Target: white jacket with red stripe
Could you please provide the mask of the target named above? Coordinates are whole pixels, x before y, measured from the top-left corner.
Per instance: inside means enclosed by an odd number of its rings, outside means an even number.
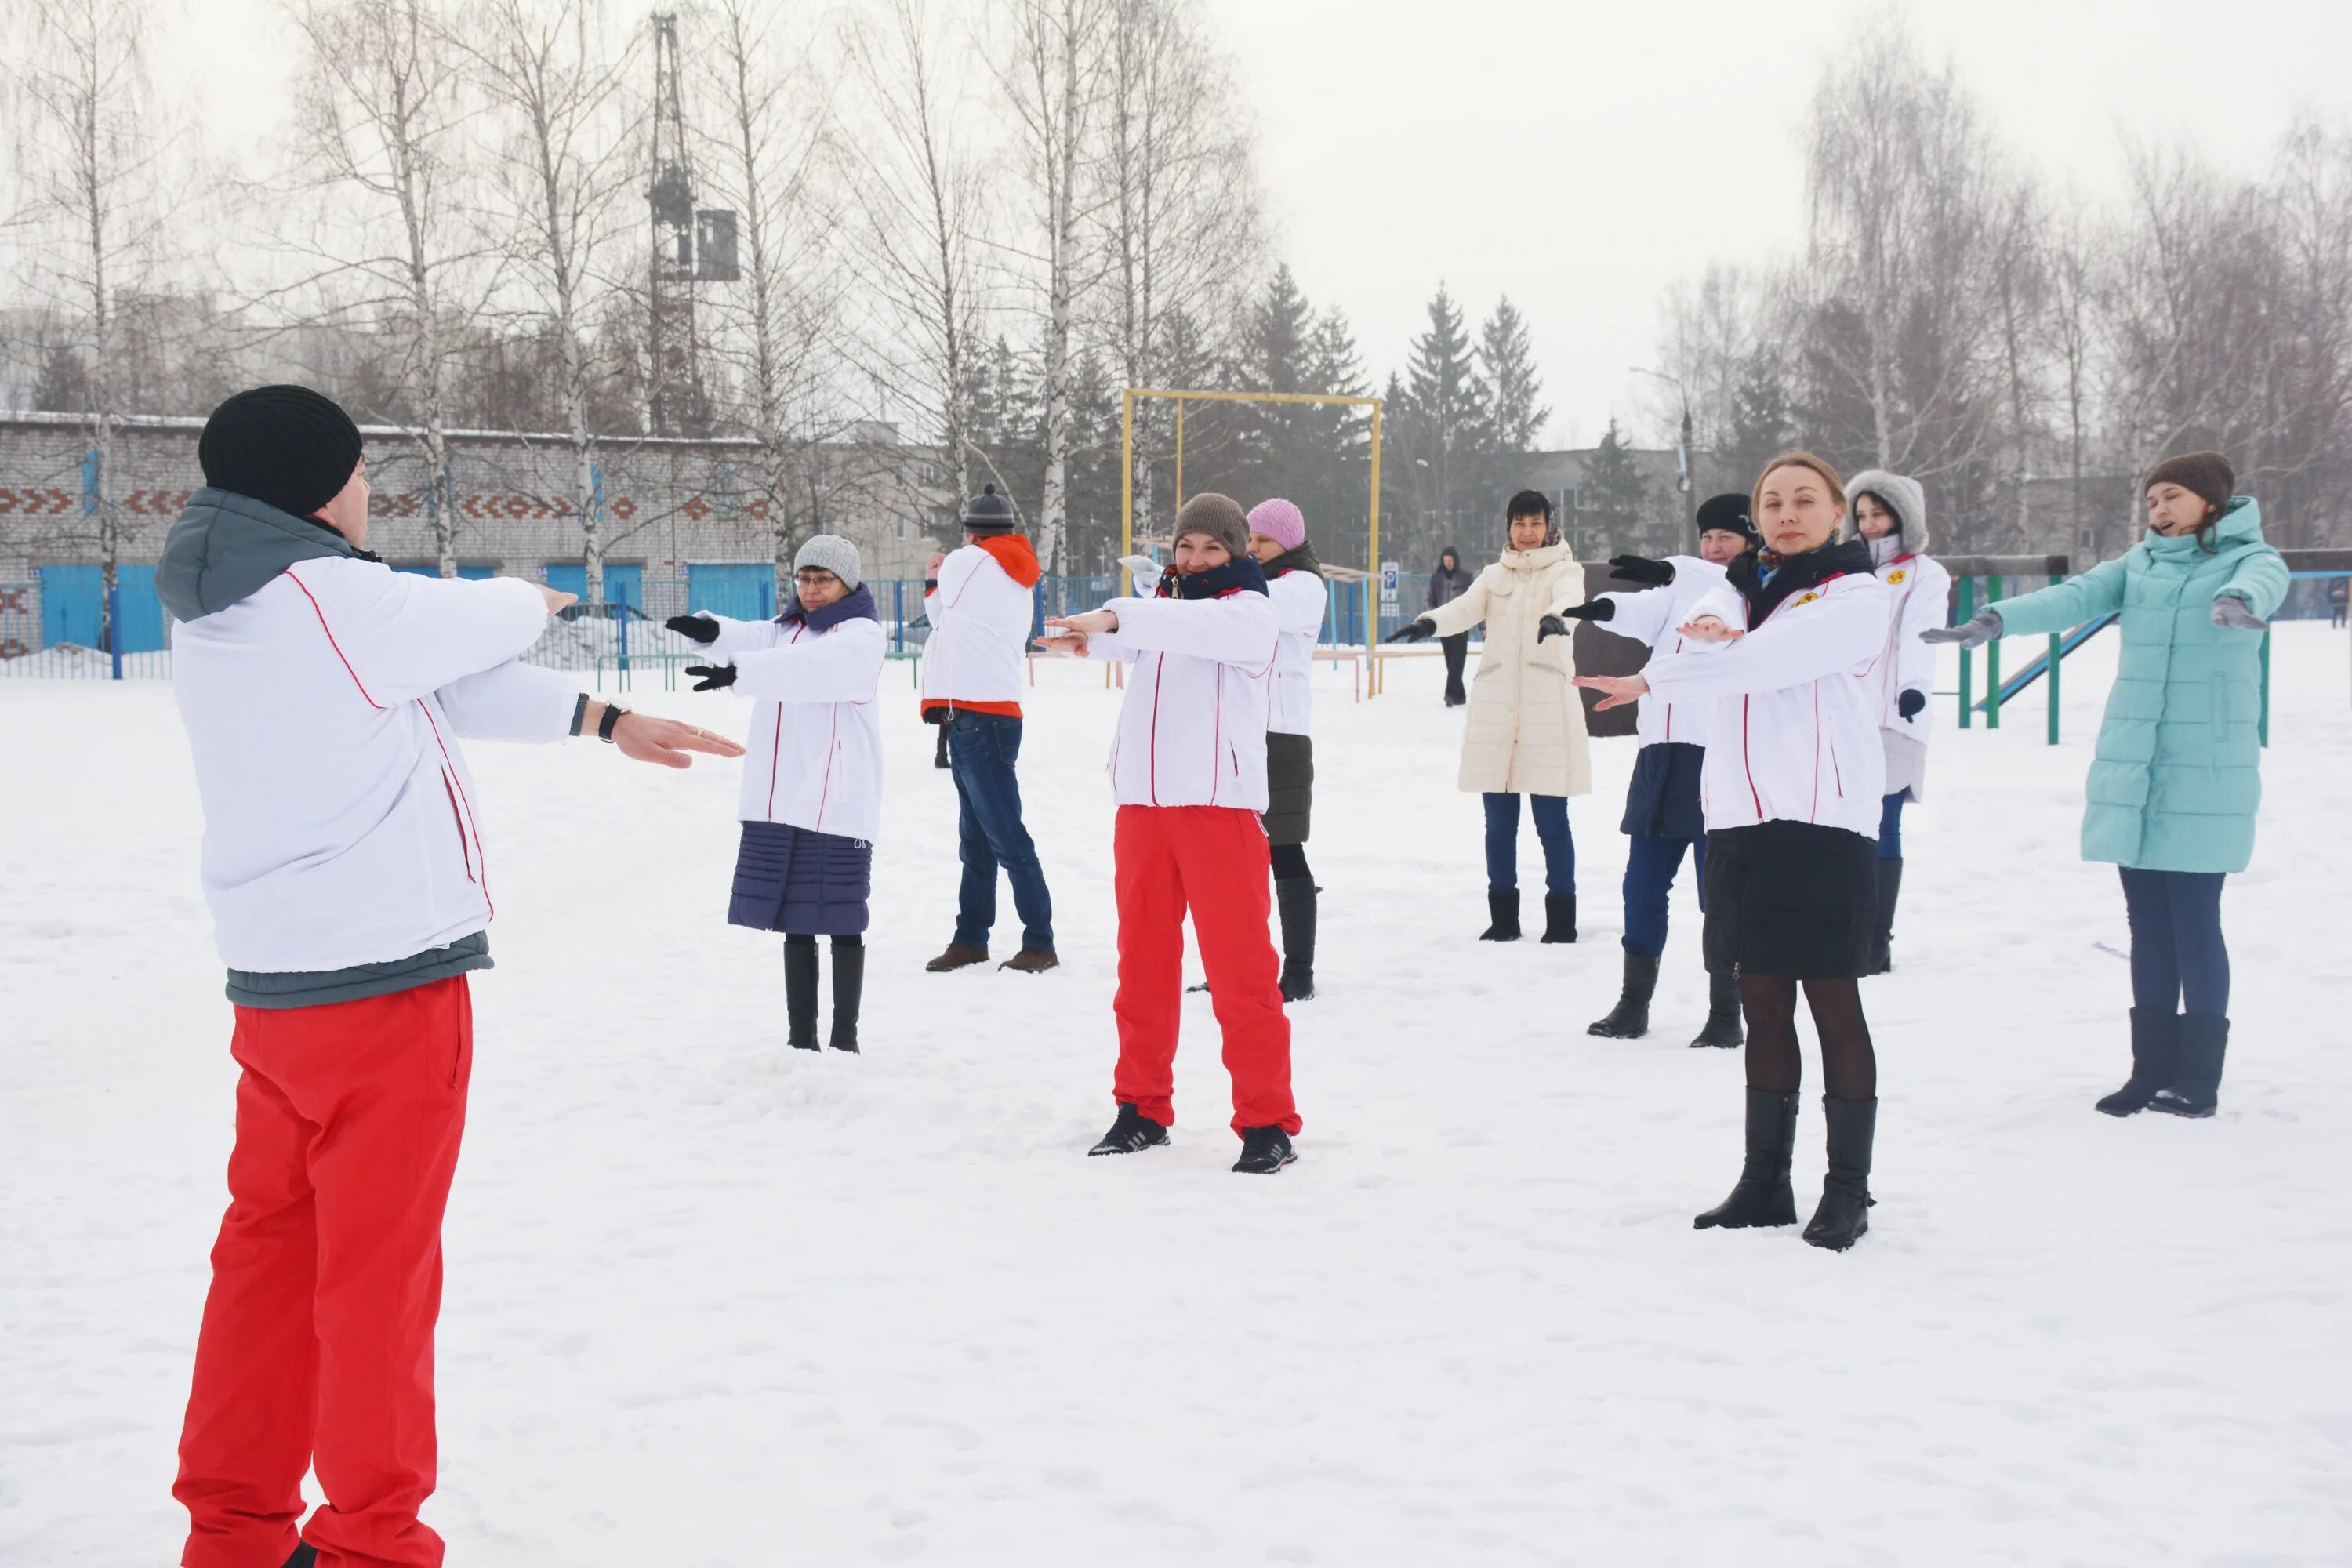
[[[1324,626],[1328,596],[1328,584],[1318,573],[1292,569],[1268,580],[1268,590],[1281,623],[1277,656],[1270,685],[1268,729],[1276,733],[1311,735],[1313,649]]]
[[[1655,649],[1655,658],[1685,651],[1686,640],[1675,629],[1690,621],[1692,606],[1726,582],[1724,569],[1698,557],[1677,555],[1666,558],[1676,573],[1672,583],[1641,590],[1606,593],[1595,596],[1613,604],[1612,618],[1597,624],[1610,633],[1635,639]],[[1638,747],[1669,742],[1706,745],[1703,704],[1677,706],[1654,693],[1639,700],[1636,716]]]
[[[1857,572],[1834,576],[1782,602],[1759,626],[1748,628],[1744,599],[1728,583],[1701,597],[1691,608],[1690,620],[1711,615],[1747,635],[1728,644],[1702,644],[1652,659],[1643,673],[1654,692],[1675,706],[1706,704],[1707,744],[1701,785],[1706,826],[1716,831],[1780,819],[1840,826],[1875,840],[1880,826],[1884,762],[1873,673],[1885,644],[1889,605],[1887,590],[1874,576]]]
[[[1923,631],[1946,626],[1949,613],[1950,574],[1927,555],[1914,552],[1896,555],[1876,567],[1874,575],[1887,586],[1891,600],[1886,644],[1871,679],[1880,704],[1881,728],[1925,741],[1930,730],[1934,703],[1927,703],[1912,719],[1905,720],[1899,710],[1900,694],[1906,689],[1932,694],[1937,650],[1919,638]]]
[[[1269,595],[1244,589],[1212,599],[1118,599],[1104,605],[1118,618],[1118,631],[1089,637],[1087,658],[1132,662],[1108,768],[1117,804],[1161,806],[1225,806],[1262,813],[1268,807],[1265,747],[1270,684],[1281,627],[1281,616]]]
[[[925,710],[944,707],[1018,717],[1028,649],[1035,614],[1034,583],[1023,584],[986,545],[968,544],[946,554],[924,605],[932,630],[923,647],[920,665],[920,697]],[[1034,558],[1024,542],[1018,552],[1034,574]]]
[[[756,700],[746,743],[739,810],[740,820],[783,823],[798,828],[872,841],[879,830],[884,752],[875,701],[888,645],[879,622],[858,615],[819,631],[799,620],[745,622],[719,617],[719,637],[705,649],[714,659],[731,661],[738,672],[733,689]]]
[[[460,739],[551,742],[566,737],[581,689],[568,676],[509,662],[541,635],[547,616],[541,592],[522,580],[461,581],[423,577],[350,556],[299,560],[234,604],[181,623],[173,633],[173,679],[205,818],[202,876],[222,958],[234,970],[271,973],[331,971],[401,960],[482,931],[495,912],[478,803]]]

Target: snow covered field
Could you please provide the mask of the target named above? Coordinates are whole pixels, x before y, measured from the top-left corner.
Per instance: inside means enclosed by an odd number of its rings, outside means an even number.
[[[2224,901],[2236,970],[2236,1031],[2218,1121],[2100,1118],[2090,1103],[2124,1076],[2126,931],[2114,871],[2074,858],[2082,779],[2116,644],[2101,637],[2066,665],[2068,742],[2045,749],[2038,689],[1997,732],[1956,733],[1943,699],[1929,801],[1912,814],[1897,975],[1867,987],[1883,1068],[1874,1231],[1842,1258],[1780,1232],[1693,1233],[1740,1163],[1738,1059],[1684,1047],[1704,1012],[1695,903],[1682,888],[1653,1038],[1600,1042],[1582,1030],[1615,996],[1625,740],[1597,743],[1598,794],[1574,805],[1585,939],[1575,947],[1485,944],[1477,805],[1453,791],[1459,716],[1438,706],[1435,661],[1398,665],[1381,701],[1351,705],[1344,673],[1321,678],[1315,867],[1325,889],[1321,997],[1294,1010],[1302,1163],[1271,1181],[1238,1178],[1207,999],[1190,999],[1174,1149],[1118,1161],[1081,1157],[1112,1113],[1110,809],[1100,765],[1114,710],[1095,668],[1045,668],[1030,717],[1023,780],[1057,901],[1064,969],[1045,977],[919,972],[950,932],[955,875],[953,798],[898,665],[863,1058],[786,1052],[776,943],[723,924],[736,764],[662,776],[593,745],[474,749],[498,900],[497,972],[479,977],[472,1123],[451,1210],[441,1354],[443,1485],[429,1510],[458,1565],[1063,1564],[2311,1564],[2352,1563],[2352,1038],[2351,728],[2344,637],[2301,623],[2282,629],[2260,848]],[[0,681],[0,1563],[124,1568],[174,1561],[184,1521],[167,1494],[232,1121],[227,1012],[195,879],[197,814],[166,686]],[[639,706],[740,725],[741,701],[639,692]],[[1819,1186],[1821,1120],[1809,1098],[1797,1170],[1801,1215]]]

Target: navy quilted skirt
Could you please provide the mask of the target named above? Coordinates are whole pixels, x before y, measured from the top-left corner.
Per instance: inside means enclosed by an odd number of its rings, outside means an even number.
[[[872,849],[869,842],[774,823],[744,821],[728,919],[732,924],[793,934],[829,935],[862,934],[868,927]]]

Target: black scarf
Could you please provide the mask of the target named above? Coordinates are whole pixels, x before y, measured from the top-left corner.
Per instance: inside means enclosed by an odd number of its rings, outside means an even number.
[[[1750,630],[1761,625],[1775,609],[1789,599],[1835,576],[1849,574],[1871,574],[1874,569],[1867,542],[1858,538],[1841,542],[1833,541],[1812,551],[1784,557],[1769,551],[1743,552],[1727,570],[1727,579],[1745,601]],[[1769,583],[1761,580],[1764,567],[1773,568]]]
[[[1244,554],[1230,561],[1225,565],[1191,575],[1180,575],[1172,570],[1163,573],[1159,581],[1156,596],[1192,600],[1212,599],[1235,590],[1244,590],[1265,595],[1268,592],[1265,572],[1255,559]]]
[[[877,605],[869,588],[862,584],[856,590],[821,609],[808,610],[796,604],[778,619],[778,625],[788,625],[796,620],[803,622],[812,630],[823,632],[850,618],[879,619]]]
[[[1302,541],[1301,544],[1285,552],[1265,565],[1265,575],[1273,579],[1293,571],[1303,571],[1319,577],[1326,575],[1310,542]]]

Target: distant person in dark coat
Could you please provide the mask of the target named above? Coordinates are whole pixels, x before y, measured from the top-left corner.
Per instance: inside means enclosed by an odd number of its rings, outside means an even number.
[[[1462,566],[1457,548],[1448,546],[1441,554],[1438,569],[1431,574],[1427,593],[1426,608],[1436,609],[1454,600],[1469,589],[1475,577]],[[1466,632],[1440,638],[1446,668],[1445,705],[1449,707],[1465,705],[1468,700],[1463,680],[1470,634]]]
[[[2331,628],[2345,628],[2347,623],[2347,603],[2352,601],[2352,579],[2338,577],[2330,581],[2326,593],[2330,614]]]

